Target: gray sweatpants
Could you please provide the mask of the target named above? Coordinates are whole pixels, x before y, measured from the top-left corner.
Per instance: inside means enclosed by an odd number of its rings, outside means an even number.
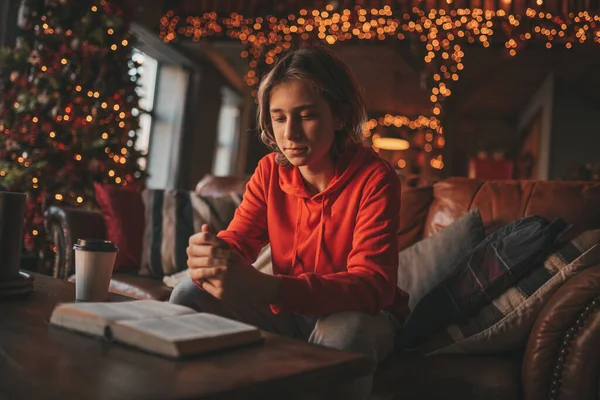
[[[343,397],[349,399],[368,399],[371,392],[374,372],[378,364],[390,354],[394,347],[394,339],[397,326],[392,316],[385,313],[373,315],[362,312],[350,311],[333,314],[316,318],[312,318],[284,312],[273,314],[269,307],[260,308],[241,304],[235,304],[217,299],[200,289],[188,278],[176,286],[170,298],[170,302],[186,306],[194,309],[219,315],[253,325],[263,330],[289,337],[308,341],[312,343],[349,352],[359,353],[365,356],[371,366],[372,370],[370,374],[355,381],[352,387],[348,387],[348,394]]]

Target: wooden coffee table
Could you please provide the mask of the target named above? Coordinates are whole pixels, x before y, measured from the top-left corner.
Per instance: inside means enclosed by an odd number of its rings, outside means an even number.
[[[317,346],[268,333],[263,344],[220,352],[181,361],[174,361],[149,354],[114,343],[58,329],[48,325],[49,316],[57,303],[74,301],[74,284],[38,274],[33,274],[35,279],[33,292],[26,297],[0,300],[0,399],[58,398],[97,399],[162,399],[179,398],[218,399],[297,399],[334,398],[339,388],[367,373],[368,367],[364,357]],[[129,298],[111,294],[109,301],[123,301]]]

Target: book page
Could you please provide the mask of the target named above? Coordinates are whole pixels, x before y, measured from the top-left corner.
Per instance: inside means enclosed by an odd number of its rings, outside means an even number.
[[[66,303],[58,305],[53,312],[50,321],[51,324],[82,332],[100,336],[104,336],[106,327],[115,321],[128,320],[134,320],[196,313],[192,309],[182,306],[154,300],[137,300],[135,301],[109,303],[104,302],[84,303]]]
[[[132,320],[115,322],[110,328],[114,339],[138,348],[173,357],[196,354],[219,349],[263,340],[259,329],[250,325],[208,313],[199,313],[189,315],[140,320]]]
[[[191,315],[140,320],[119,321],[113,325],[132,327],[139,331],[143,331],[145,334],[155,336],[170,342],[177,342],[200,338],[220,336],[235,333],[253,331],[259,331],[256,327],[240,322],[215,315],[206,313],[197,313]]]

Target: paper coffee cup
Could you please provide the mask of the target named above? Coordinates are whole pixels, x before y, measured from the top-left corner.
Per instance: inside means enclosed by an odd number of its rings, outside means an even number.
[[[115,243],[110,241],[95,239],[78,239],[76,244],[73,247],[75,254],[76,300],[85,301],[103,301],[107,299],[109,286],[118,249]]]

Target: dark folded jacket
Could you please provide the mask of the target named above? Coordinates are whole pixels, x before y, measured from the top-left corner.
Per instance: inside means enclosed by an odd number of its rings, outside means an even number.
[[[465,318],[490,302],[513,284],[534,267],[542,263],[548,254],[553,251],[558,240],[563,237],[570,226],[561,219],[557,219],[551,222],[543,217],[529,216],[516,221],[491,234],[461,259],[453,268],[454,272],[425,296],[414,308],[407,318],[400,336],[400,347],[410,348],[427,339],[444,327]]]

